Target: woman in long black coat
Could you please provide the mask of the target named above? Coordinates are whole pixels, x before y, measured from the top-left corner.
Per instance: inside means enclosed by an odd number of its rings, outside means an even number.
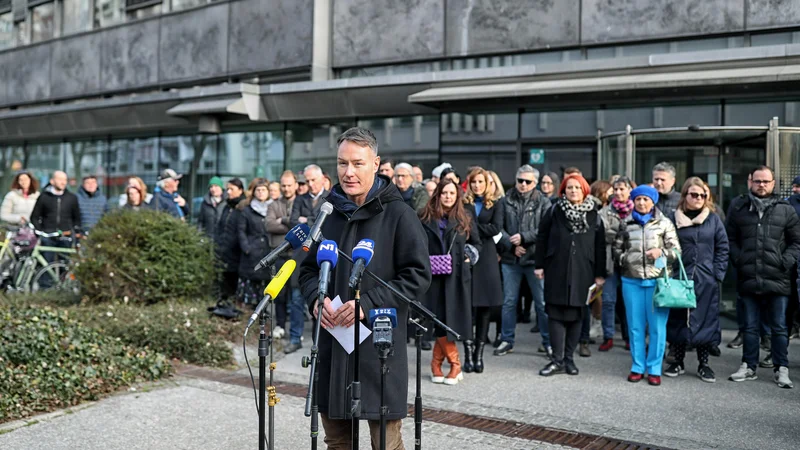
[[[222,281],[220,291],[220,300],[226,300],[235,295],[238,279],[238,273],[241,256],[241,251],[238,240],[238,221],[241,211],[237,208],[241,202],[245,200],[243,181],[237,178],[233,178],[227,182],[227,197],[214,238],[217,255],[221,262],[223,267]]]
[[[671,309],[667,325],[667,336],[674,354],[675,362],[669,365],[663,374],[670,377],[676,377],[685,372],[684,358],[687,346],[692,344],[696,349],[699,364],[697,374],[700,379],[706,382],[715,382],[715,374],[708,364],[710,349],[720,342],[719,306],[720,296],[720,284],[725,276],[728,262],[729,246],[726,230],[720,217],[714,213],[715,207],[701,179],[697,177],[691,177],[684,184],[679,205],[672,218],[675,224],[682,251],[681,255],[687,275],[694,280],[697,308],[690,311],[686,309]],[[680,275],[676,270],[675,277]]]
[[[586,302],[589,290],[593,283],[599,287],[603,285],[606,275],[606,250],[604,226],[598,215],[597,200],[589,195],[590,187],[581,175],[573,174],[564,178],[559,190],[560,197],[542,220],[537,238],[535,259],[536,263],[535,275],[544,279],[544,296],[553,353],[552,360],[540,373],[543,377],[559,373],[578,375],[578,370],[574,363],[573,354],[580,337],[583,317],[587,313]]]
[[[477,227],[481,243],[480,257],[473,270],[472,285],[472,303],[475,315],[475,341],[468,340],[464,342],[465,355],[462,369],[467,373],[473,372],[482,373],[484,369],[483,354],[492,308],[502,306],[503,302],[502,284],[496,246],[493,238],[502,232],[503,214],[503,203],[499,201],[496,189],[491,188],[489,183],[490,175],[483,168],[476,168],[467,176],[467,190],[464,202],[473,207],[477,216]]]
[[[427,206],[420,215],[428,240],[429,255],[451,254],[452,272],[448,275],[433,275],[430,287],[425,297],[425,304],[437,317],[467,340],[472,340],[472,265],[478,262],[481,243],[472,206],[463,204],[461,188],[454,182],[445,178],[437,187]],[[436,340],[433,350],[432,369],[432,382],[456,385],[463,377],[458,348],[452,336],[437,328],[434,333]],[[446,378],[442,372],[441,367],[445,357],[450,364],[450,371]]]
[[[262,180],[254,185],[249,203],[243,209],[238,222],[238,240],[242,253],[239,268],[240,286],[242,290],[242,297],[245,304],[257,304],[261,298],[270,274],[268,270],[255,271],[254,268],[262,258],[270,252],[269,240],[266,230],[266,220],[269,196],[267,180]]]

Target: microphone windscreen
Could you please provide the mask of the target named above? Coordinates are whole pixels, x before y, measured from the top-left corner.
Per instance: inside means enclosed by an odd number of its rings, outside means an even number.
[[[275,299],[291,276],[296,267],[296,262],[293,260],[289,260],[285,262],[276,275],[270,282],[265,289],[264,294],[269,295],[274,299]]]
[[[369,317],[369,324],[373,325],[376,318],[383,316],[388,317],[391,321],[393,329],[397,327],[397,316],[395,308],[381,308],[370,310]]]
[[[288,241],[293,249],[296,249],[302,246],[303,242],[307,239],[310,230],[307,224],[298,224],[290,230],[285,237],[285,240]]]
[[[326,261],[331,263],[331,268],[335,267],[338,260],[338,248],[336,242],[331,240],[325,240],[320,243],[317,252],[317,262],[319,266],[321,263]]]
[[[367,239],[362,239],[354,248],[352,252],[352,259],[355,261],[359,259],[364,259],[364,265],[368,266],[374,254],[374,241]]]

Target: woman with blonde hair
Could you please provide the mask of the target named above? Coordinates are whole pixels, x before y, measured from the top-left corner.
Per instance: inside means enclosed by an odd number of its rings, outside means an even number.
[[[119,204],[120,208],[124,206],[128,203],[128,195],[127,191],[129,186],[136,186],[141,194],[143,204],[149,204],[152,198],[152,194],[147,192],[147,187],[145,183],[142,178],[136,176],[132,176],[128,178],[128,183],[125,191],[120,195]]]
[[[500,178],[497,173],[491,170],[487,171],[490,179],[488,181],[489,187],[494,190],[496,195],[498,199],[505,197],[505,190],[503,186]]]

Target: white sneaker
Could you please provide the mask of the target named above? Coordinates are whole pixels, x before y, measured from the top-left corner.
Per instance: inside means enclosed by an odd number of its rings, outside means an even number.
[[[431,379],[432,383],[437,384],[443,384],[445,381],[445,377],[443,376],[433,376],[432,374]]]
[[[774,380],[780,388],[789,389],[793,388],[793,384],[789,377],[789,371],[787,367],[781,366],[774,374]]]
[[[460,372],[456,377],[452,378],[444,378],[443,382],[447,385],[455,385],[464,379],[463,372]]]
[[[276,326],[273,332],[273,338],[279,339],[283,337],[285,335],[285,331],[282,327],[278,326]]]
[[[737,382],[746,381],[756,380],[757,376],[754,370],[748,368],[747,363],[742,363],[739,369],[733,374],[729,378],[729,380]],[[787,374],[788,377],[788,371]]]

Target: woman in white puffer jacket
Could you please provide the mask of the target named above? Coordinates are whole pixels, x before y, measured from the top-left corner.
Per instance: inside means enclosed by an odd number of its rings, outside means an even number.
[[[10,192],[7,193],[0,207],[0,221],[14,225],[24,225],[29,221],[31,213],[40,195],[38,180],[28,172],[20,172],[13,179]]]

